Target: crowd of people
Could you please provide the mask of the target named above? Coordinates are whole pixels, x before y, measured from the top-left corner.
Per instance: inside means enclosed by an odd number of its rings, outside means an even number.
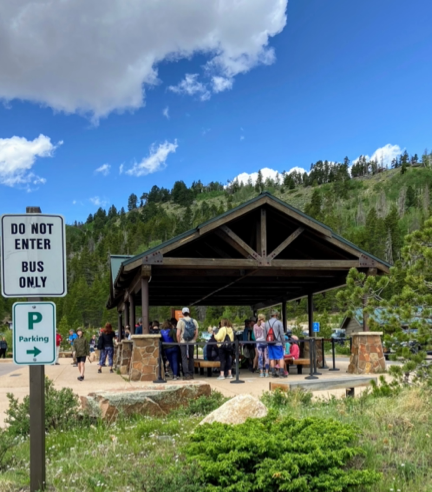
[[[287,377],[290,359],[298,359],[300,355],[299,342],[295,335],[286,335],[277,310],[273,310],[269,321],[260,313],[257,318],[246,319],[243,331],[235,331],[230,319],[222,318],[218,326],[208,328],[209,338],[203,349],[204,360],[220,362],[219,380],[233,379],[233,367],[236,358],[252,372],[259,371],[259,377]],[[185,307],[179,320],[172,318],[160,323],[156,320],[149,324],[149,334],[159,334],[163,343],[162,356],[166,376],[172,376],[173,381],[179,379],[182,372],[184,380],[194,379],[194,348],[199,336],[199,323],[191,317],[189,308]],[[130,340],[132,335],[129,325],[124,327],[120,337],[114,331],[109,322],[99,332],[99,336],[93,335],[89,341],[80,327],[76,332],[71,329],[68,339],[73,355],[73,365],[79,369],[78,381],[83,381],[85,376],[85,361],[95,362],[97,349],[99,352],[98,373],[102,373],[102,367],[108,367],[113,374],[114,348],[120,338]],[[133,331],[136,336],[143,333],[142,320],[139,320]],[[57,364],[62,337],[58,334],[57,339]],[[236,354],[235,344],[237,338],[239,349]]]

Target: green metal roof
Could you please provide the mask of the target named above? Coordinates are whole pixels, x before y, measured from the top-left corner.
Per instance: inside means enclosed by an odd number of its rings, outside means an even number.
[[[123,262],[127,259],[131,258],[133,256],[129,255],[112,255],[110,256],[111,276],[113,285],[114,285],[119,271]]]
[[[205,226],[209,225],[225,217],[229,217],[233,213],[242,209],[259,200],[264,197],[267,197],[283,206],[288,210],[294,212],[315,223],[319,226],[328,230],[332,235],[332,237],[357,250],[358,252],[367,256],[390,268],[391,264],[370,254],[344,238],[336,234],[331,228],[324,224],[309,216],[300,210],[290,205],[269,193],[265,191],[248,201],[195,227],[195,228],[185,232],[167,241],[162,243],[157,246],[135,256],[128,257],[128,259],[121,264],[126,265],[143,257],[158,251],[163,248],[189,236],[198,231]]]

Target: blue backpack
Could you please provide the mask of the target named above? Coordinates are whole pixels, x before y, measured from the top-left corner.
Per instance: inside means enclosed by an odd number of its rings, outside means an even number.
[[[169,337],[170,329],[163,329],[165,330],[161,330],[160,333],[162,337],[163,342],[168,343],[173,343],[174,341],[170,335]]]
[[[185,328],[183,334],[183,339],[186,343],[194,339],[196,329],[194,321],[191,317],[190,320],[183,319],[184,325],[185,323]]]

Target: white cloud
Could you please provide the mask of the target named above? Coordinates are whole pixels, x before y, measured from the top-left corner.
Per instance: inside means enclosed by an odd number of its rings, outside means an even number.
[[[75,205],[77,204],[77,201],[75,200],[73,200],[72,204]]]
[[[104,199],[102,199],[98,196],[95,196],[88,199],[94,205],[98,207],[102,207],[106,205],[107,205],[108,201]]]
[[[245,136],[243,135],[240,136],[240,141],[243,141],[245,138]]]
[[[212,88],[214,93],[218,93],[226,90],[230,90],[232,88],[233,84],[233,79],[219,76],[213,76],[212,79]]]
[[[245,172],[240,174],[233,179],[233,181],[237,179],[237,182],[247,184],[250,178],[253,184],[255,184],[258,177],[258,172],[248,173]],[[279,171],[268,168],[264,168],[260,170],[264,181],[269,178],[276,181],[278,175],[282,182],[282,175]],[[294,167],[287,172],[287,174],[294,172],[300,172],[302,173],[307,172],[302,168],[298,167]]]
[[[127,170],[126,174],[139,177],[143,176],[162,170],[166,167],[166,161],[170,153],[175,153],[178,146],[176,139],[172,144],[166,141],[157,147],[154,143],[150,149],[150,155],[147,157],[142,159],[140,163],[135,163],[132,168]]]
[[[0,184],[12,187],[17,186],[22,186],[30,190],[32,185],[44,184],[47,180],[38,176],[31,171],[37,157],[51,157],[56,147],[51,142],[50,138],[41,134],[33,140],[28,140],[23,137],[14,136],[10,138],[0,138]],[[63,144],[60,141],[58,145]]]
[[[124,164],[122,163],[119,167],[119,173],[120,175],[123,174],[124,170]]]
[[[304,174],[304,173],[309,174],[309,172],[305,170],[305,169],[301,167],[296,166],[287,171],[288,174],[295,172],[299,173]]]
[[[163,116],[167,119],[170,119],[169,111],[169,107],[168,106],[164,108],[162,112]]]
[[[100,173],[104,176],[107,176],[110,172],[111,165],[107,164],[103,164],[103,165],[96,169],[95,172],[96,173]]]
[[[22,99],[43,104],[64,112],[89,114],[96,120],[115,110],[133,110],[144,106],[145,87],[158,83],[157,65],[163,61],[176,61],[183,58],[189,58],[198,53],[206,57],[204,72],[206,77],[220,76],[230,79],[260,64],[272,63],[275,58],[272,48],[268,46],[269,39],[282,31],[286,23],[287,0],[206,0],[160,0],[151,2],[135,0],[111,0],[105,3],[98,0],[64,1],[42,0],[2,1],[2,14],[0,18],[1,45],[0,58],[0,100]]]
[[[403,153],[403,149],[400,148],[399,145],[385,144],[387,145],[377,149],[370,158],[369,155],[365,155],[366,160],[369,161],[373,160],[377,162],[384,167],[390,167],[392,160],[394,159]],[[356,164],[360,158],[356,158],[351,164]]]
[[[199,74],[186,74],[185,77],[178,85],[169,87],[169,90],[178,94],[183,94],[191,96],[195,95],[199,95],[199,98],[203,101],[208,100],[211,95],[205,84],[198,82],[197,77],[198,79]]]

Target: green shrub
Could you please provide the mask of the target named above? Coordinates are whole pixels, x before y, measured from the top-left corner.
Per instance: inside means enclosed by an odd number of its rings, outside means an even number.
[[[216,390],[212,390],[210,396],[202,396],[194,400],[191,400],[188,406],[171,412],[171,415],[181,415],[192,416],[196,415],[200,416],[204,416],[210,413],[218,408],[229,399],[225,397],[220,392]]]
[[[365,453],[357,446],[358,432],[355,427],[329,419],[312,418],[300,419],[289,417],[278,419],[276,412],[271,411],[267,417],[261,420],[251,419],[240,425],[232,426],[217,423],[199,426],[192,435],[190,444],[186,445],[185,454],[190,462],[195,462],[201,467],[206,485],[203,490],[214,492],[242,492],[311,491],[341,492],[354,490],[359,486],[367,487],[379,482],[380,474],[370,470],[361,470],[361,457]],[[348,467],[356,457],[356,469]]]
[[[78,414],[79,406],[79,401],[77,397],[70,388],[55,389],[52,381],[45,377],[45,427],[47,431],[54,429],[68,429],[75,425],[82,420]],[[19,403],[18,399],[14,398],[13,394],[8,393],[9,407],[6,413],[7,417],[4,421],[9,425],[8,433],[14,436],[25,436],[29,435],[30,427],[30,401],[29,396],[24,397],[23,402]]]
[[[269,408],[273,408],[278,410],[283,409],[287,407],[291,407],[301,405],[309,405],[311,402],[313,396],[311,392],[307,392],[301,389],[290,391],[284,392],[279,389],[274,390],[276,391],[268,392],[264,392],[261,399],[265,406]]]
[[[11,462],[14,456],[12,452],[12,448],[18,444],[18,438],[13,436],[5,430],[0,429],[0,471],[5,471],[7,467]]]

